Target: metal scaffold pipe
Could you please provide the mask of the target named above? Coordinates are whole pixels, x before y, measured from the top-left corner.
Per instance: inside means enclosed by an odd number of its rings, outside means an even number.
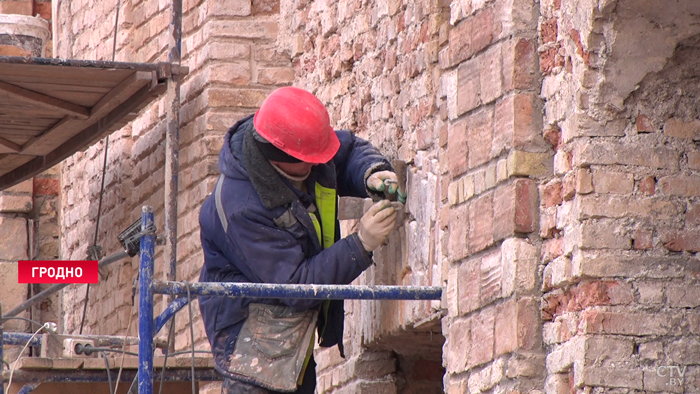
[[[344,285],[309,285],[285,284],[235,283],[212,283],[200,282],[188,284],[190,288],[190,294],[194,296],[223,296],[239,298],[281,298],[304,299],[353,299],[376,300],[440,300],[443,288],[430,286],[366,286]],[[153,293],[176,295],[187,294],[187,284],[180,282],[153,282]]]

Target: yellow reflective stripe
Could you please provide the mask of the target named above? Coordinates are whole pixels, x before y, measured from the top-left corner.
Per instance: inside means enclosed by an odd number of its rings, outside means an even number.
[[[323,247],[323,241],[321,237],[321,225],[318,220],[316,216],[313,212],[309,212],[308,214],[312,221],[316,231],[317,236],[322,247]]]
[[[336,209],[337,199],[336,190],[322,186],[318,183],[315,184],[316,204],[321,220],[321,230],[316,233],[322,235],[318,238],[322,240],[323,248],[327,248],[334,244],[335,240]]]
[[[305,357],[302,369],[297,381],[297,385],[300,386],[302,385],[305,374],[305,372],[308,366],[310,360],[313,354],[313,350],[314,346],[316,332],[313,332],[309,346],[307,349],[307,353]]]

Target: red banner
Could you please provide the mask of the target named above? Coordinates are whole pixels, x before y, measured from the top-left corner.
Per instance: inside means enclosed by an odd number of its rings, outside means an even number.
[[[94,260],[90,261],[64,260],[31,260],[33,261],[20,260],[18,263],[18,283],[98,283],[99,276],[98,271],[98,261]]]

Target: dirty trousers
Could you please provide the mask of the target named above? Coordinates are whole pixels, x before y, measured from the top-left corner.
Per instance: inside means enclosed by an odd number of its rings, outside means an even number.
[[[290,394],[265,389],[254,385],[231,379],[226,378],[223,382],[222,387],[222,394]],[[315,370],[316,364],[313,358],[311,358],[308,365],[304,376],[303,383],[293,394],[314,394],[316,383],[316,374]]]

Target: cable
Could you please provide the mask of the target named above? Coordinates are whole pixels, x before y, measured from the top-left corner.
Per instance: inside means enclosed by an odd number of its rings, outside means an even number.
[[[35,320],[30,319],[22,317],[17,317],[13,316],[11,317],[5,317],[1,319],[0,318],[0,323],[9,320],[18,320],[25,321],[29,322],[38,326],[44,326],[44,323],[40,323]]]
[[[76,346],[76,353],[90,355],[95,352],[111,352],[129,355],[134,356],[138,356],[138,353],[130,352],[122,350],[115,349],[102,347],[82,346],[80,344]]]
[[[191,359],[191,369],[192,381],[191,385],[192,389],[192,394],[196,394],[195,385],[195,373],[194,369],[195,363],[195,346],[194,341],[193,318],[191,301],[190,286],[189,282],[185,281],[186,288],[187,292],[188,301],[188,305],[190,324],[191,348],[192,348]]]
[[[162,390],[164,381],[164,375],[167,365],[167,361],[170,353],[166,351],[165,354],[163,365],[161,372],[159,390],[159,394],[162,394]],[[168,333],[167,344],[166,349],[169,349],[170,347],[172,335],[174,333],[175,323],[174,325],[175,320],[175,316],[173,314],[172,321]]]
[[[192,351],[190,350],[187,350],[185,351],[174,352],[169,355],[173,356],[190,353],[192,353]],[[207,350],[194,350],[195,353],[210,354],[212,354],[212,352]]]
[[[31,342],[42,329],[46,329],[48,330],[50,326],[48,322],[43,325],[38,329],[33,334],[19,353],[17,357],[17,359],[12,363],[14,364],[9,366],[10,372],[10,376],[9,378],[7,388],[11,387],[12,380],[15,367],[14,366],[19,360],[22,356],[22,354],[27,348]]]
[[[126,354],[125,349],[127,341],[127,338],[132,320],[132,316],[134,311],[135,304],[132,298],[132,305],[130,310],[128,322],[124,339],[122,347],[122,352],[123,352],[120,364],[119,373],[118,371],[117,380],[115,386],[115,394],[119,386],[120,378],[123,370],[124,360]]]
[[[115,394],[114,388],[112,382],[110,368],[109,361],[106,354],[104,350],[101,351],[101,352],[105,361],[106,368],[108,379],[109,386],[110,390],[110,394]]]
[[[108,155],[109,141],[109,135],[104,138],[105,144],[105,150],[103,162],[103,167],[101,179],[101,186],[98,207],[96,223],[93,245],[97,245],[102,208],[103,198],[105,186],[106,172]],[[120,9],[121,0],[117,0],[114,34],[112,61],[114,62],[116,58],[116,50]],[[84,305],[79,334],[82,334],[86,317],[86,313],[88,305],[90,288],[90,284],[88,283],[86,288],[85,303]]]

